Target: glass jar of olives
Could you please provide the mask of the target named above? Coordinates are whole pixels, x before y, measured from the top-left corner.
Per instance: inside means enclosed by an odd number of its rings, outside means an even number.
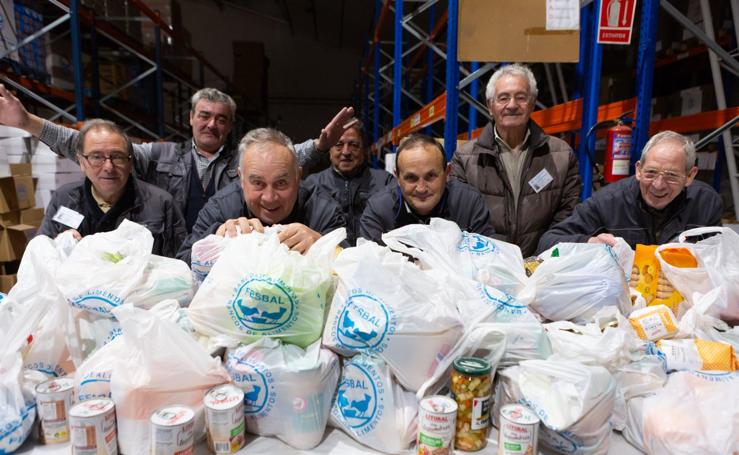
[[[473,357],[460,357],[454,361],[450,387],[452,394],[458,405],[455,441],[455,448],[467,451],[476,451],[486,447],[490,420],[489,416],[492,392],[491,364],[484,359]]]

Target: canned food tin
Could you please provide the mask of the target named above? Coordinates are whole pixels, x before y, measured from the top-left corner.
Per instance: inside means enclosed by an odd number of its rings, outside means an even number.
[[[205,395],[204,402],[208,444],[210,450],[217,454],[227,454],[234,453],[241,449],[245,442],[244,393],[241,389],[231,384],[225,384],[211,388]]]
[[[539,419],[531,409],[519,404],[510,404],[502,407],[500,411],[500,422],[498,446],[498,455],[533,455],[537,454],[538,431]]]
[[[430,396],[422,400],[419,404],[419,428],[417,442],[417,455],[445,455],[451,453],[454,438],[458,404],[453,399],[443,396]]]
[[[489,362],[484,359],[472,357],[460,357],[454,361],[450,387],[452,394],[458,405],[455,441],[455,448],[468,451],[480,450],[486,446],[490,419],[489,412],[492,393],[492,379],[491,374],[492,368]]]
[[[100,398],[83,401],[72,407],[69,413],[72,451],[72,455],[118,455],[117,440],[115,406],[112,400],[105,398]]]
[[[36,398],[38,414],[40,419],[40,439],[43,444],[55,444],[69,441],[70,436],[69,431],[68,413],[72,405],[73,397],[73,389],[74,383],[71,378],[63,377],[49,380],[40,384],[36,387]]]
[[[193,455],[194,431],[194,414],[193,410],[185,406],[175,405],[163,408],[153,413],[150,420],[151,424],[151,455]]]

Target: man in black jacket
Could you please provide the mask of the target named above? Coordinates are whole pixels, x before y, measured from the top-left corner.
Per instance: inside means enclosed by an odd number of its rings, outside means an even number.
[[[193,137],[180,143],[168,142],[154,142],[133,145],[133,172],[137,177],[170,193],[176,205],[184,216],[188,233],[191,231],[199,212],[210,197],[236,179],[238,162],[235,148],[229,139],[236,115],[236,104],[230,96],[213,88],[205,88],[196,92],[191,99],[190,124]],[[26,130],[46,144],[58,155],[76,160],[77,131],[57,125],[28,113],[17,98],[0,83],[0,123]],[[304,168],[315,167],[323,155],[317,151],[326,151],[335,143],[343,132],[343,126],[353,114],[353,108],[343,108],[322,130],[318,139],[306,141],[296,146],[299,164]]]
[[[62,232],[72,229],[76,238],[96,233],[114,230],[125,219],[142,224],[150,230],[154,238],[153,253],[173,258],[186,235],[185,225],[181,214],[174,204],[170,194],[154,186],[132,177],[132,143],[123,131],[113,123],[105,120],[92,120],[87,122],[80,132],[77,154],[80,166],[86,177],[84,181],[65,185],[55,191],[48,207],[39,234],[55,237]]]
[[[462,230],[490,236],[494,234],[488,209],[485,205],[479,192],[467,184],[448,178],[451,166],[446,163],[443,147],[431,137],[418,134],[411,136],[402,143],[398,149],[396,157],[396,175],[399,185],[387,187],[369,200],[360,221],[359,236],[380,243],[382,233],[410,224],[428,224],[432,217],[444,218],[455,222]]]
[[[695,164],[695,147],[690,139],[672,131],[665,131],[655,135],[648,141],[636,166],[636,175],[607,186],[589,199],[579,204],[572,215],[556,225],[541,237],[537,251],[543,251],[560,242],[579,242],[615,244],[615,237],[621,237],[633,248],[637,244],[661,244],[670,242],[683,231],[696,227],[720,225],[723,210],[720,196],[707,184],[694,180],[698,170]]]
[[[359,221],[367,202],[370,197],[389,185],[395,186],[395,180],[393,176],[384,170],[370,168],[367,163],[367,151],[365,145],[363,124],[357,119],[352,119],[352,125],[344,133],[339,140],[330,150],[330,156],[331,166],[323,171],[309,176],[305,181],[304,185],[311,192],[318,190],[330,196],[340,204],[347,220],[347,242],[351,245],[355,245],[359,227]]]
[[[233,182],[214,195],[204,206],[190,234],[177,254],[178,258],[190,263],[192,244],[210,234],[234,236],[238,233],[263,232],[265,226],[282,225],[282,229],[278,234],[280,241],[293,250],[304,254],[322,235],[346,224],[341,208],[334,200],[318,191],[312,194],[300,186],[300,170],[293,145],[289,138],[277,130],[266,128],[251,130],[239,143],[239,180]]]

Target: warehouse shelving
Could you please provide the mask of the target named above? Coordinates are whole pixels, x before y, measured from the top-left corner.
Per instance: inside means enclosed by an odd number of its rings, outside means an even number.
[[[74,125],[84,120],[88,112],[110,117],[131,132],[148,140],[166,140],[189,137],[188,112],[190,95],[204,85],[206,70],[216,78],[227,91],[233,90],[233,84],[196,50],[187,44],[178,45],[185,53],[185,60],[197,62],[198,82],[174,65],[166,61],[163,52],[163,37],[176,38],[175,31],[153,10],[143,0],[129,0],[129,4],[141,15],[140,21],[148,21],[154,25],[154,49],[148,49],[138,40],[128,35],[110,19],[101,18],[91,9],[81,5],[79,0],[47,0],[48,4],[57,8],[60,15],[35,33],[18,42],[14,48],[0,54],[0,60],[25,45],[66,27],[71,35],[72,65],[74,76],[74,90],[64,90],[16,73],[12,64],[4,65],[0,70],[0,80],[53,112],[51,120],[61,119]],[[99,90],[99,60],[104,48],[126,59],[130,67],[139,69],[135,75],[103,94]],[[121,92],[153,79],[156,94],[153,112],[147,113],[120,100],[118,96]],[[82,56],[84,51],[89,55],[92,76],[86,81],[83,73]],[[243,118],[238,117],[234,130],[238,135],[246,129]],[[165,118],[165,92],[171,100],[169,118]],[[88,46],[83,46],[84,34],[89,34]],[[85,82],[90,82],[90,88],[85,87]]]
[[[580,60],[576,68],[578,81],[569,102],[560,64],[556,64],[556,81],[550,66],[545,65],[546,80],[539,83],[547,83],[555,106],[547,107],[540,103],[532,118],[551,134],[570,133],[581,136],[598,121],[615,118],[630,111],[636,115],[632,150],[641,150],[650,135],[659,130],[670,129],[683,133],[704,132],[718,128],[736,116],[739,108],[726,106],[719,63],[727,70],[727,75],[734,78],[739,72],[739,61],[714,40],[711,20],[705,20],[703,31],[682,14],[667,0],[640,3],[640,19],[635,98],[599,106],[600,69],[603,49],[595,40],[597,26],[595,18],[599,9],[600,0],[584,3],[581,10]],[[484,62],[468,69],[456,60],[456,34],[458,0],[428,0],[424,2],[396,0],[376,0],[376,12],[371,41],[361,67],[365,84],[372,84],[372,95],[366,96],[364,111],[372,121],[374,163],[380,158],[385,148],[397,145],[402,137],[444,120],[444,144],[450,158],[456,148],[457,140],[476,137],[472,112],[489,115],[474,93],[477,80],[495,68],[498,63]],[[712,70],[719,108],[714,111],[680,117],[651,121],[652,81],[655,68],[672,63],[669,59],[657,60],[655,39],[660,9],[665,12],[699,39],[703,46],[693,47],[675,59],[701,54],[706,48],[713,61]],[[724,149],[736,215],[739,219],[739,175],[736,164],[736,151],[729,128],[718,145]],[[425,86],[456,87],[436,95],[426,93],[424,103],[410,90],[414,87],[407,80],[415,82],[420,78],[427,80]],[[448,7],[436,22],[430,20],[426,33],[413,23],[423,11],[440,6]],[[579,143],[578,153],[583,181],[592,181],[592,167],[585,147],[593,144]],[[731,0],[735,33],[739,42],[739,1]],[[445,82],[441,82],[433,72],[434,60],[445,63]],[[394,28],[393,40],[382,42],[383,28],[392,19]],[[703,16],[710,18],[711,11],[707,0],[700,0]],[[392,92],[392,112],[383,106],[383,101]],[[428,55],[426,68],[416,68],[424,52]],[[416,105],[402,116],[403,100]],[[592,187],[584,184],[583,198],[590,197]],[[467,133],[458,130],[457,125],[461,121],[469,128]],[[556,105],[558,88],[564,103]],[[385,49],[390,45],[394,46],[392,55]],[[404,15],[404,6],[414,9]],[[632,160],[638,160],[637,153],[632,153]],[[446,112],[455,112],[455,116],[447,116]],[[392,69],[392,78],[385,73]],[[466,103],[469,110],[460,108]]]

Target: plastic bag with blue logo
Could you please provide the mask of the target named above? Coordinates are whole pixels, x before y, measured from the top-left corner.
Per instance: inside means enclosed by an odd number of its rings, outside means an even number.
[[[574,361],[531,360],[520,363],[519,387],[523,398],[542,420],[540,442],[554,451],[579,455],[607,453],[612,432],[611,421],[616,395],[616,384],[608,370],[599,366],[589,366]]]
[[[205,428],[203,397],[209,388],[232,381],[219,359],[213,358],[188,334],[183,331],[173,322],[161,319],[154,312],[136,308],[130,304],[125,304],[113,310],[114,315],[121,325],[122,331],[120,342],[123,346],[115,364],[110,379],[111,398],[115,402],[120,452],[127,454],[144,454],[150,451],[150,417],[153,412],[163,407],[177,404],[188,406],[195,411],[195,437],[204,435]]]
[[[200,286],[207,276],[225,248],[231,238],[210,234],[193,244],[191,252],[191,268],[194,282],[196,287]]]
[[[40,324],[48,312],[49,305],[61,297],[54,283],[53,273],[59,262],[59,255],[52,240],[43,235],[30,240],[18,271],[18,282],[0,305],[0,454],[11,453],[19,447],[29,435],[35,416],[35,385],[47,379],[46,375],[37,371],[23,369],[24,357],[35,343],[34,337]]]
[[[336,260],[334,268],[339,280],[328,315],[323,340],[325,346],[344,356],[350,356],[360,352],[375,354],[384,360],[402,385],[412,391],[417,391],[436,371],[440,363],[446,359],[464,332],[464,326],[456,307],[455,296],[445,284],[444,273],[433,270],[423,271],[404,256],[378,244],[360,239],[357,246],[343,250]]]
[[[297,449],[307,450],[316,447],[323,438],[340,372],[339,359],[334,353],[321,347],[319,340],[304,350],[295,345],[283,344],[278,340],[263,338],[251,344],[227,350],[225,365],[235,384],[245,391],[244,405],[247,429],[250,433],[265,436],[275,436]]]
[[[670,374],[664,387],[651,395],[629,401],[629,424],[624,432],[626,439],[645,452],[653,454],[700,454],[713,455],[739,453],[739,373],[697,372],[684,371]]]
[[[393,250],[408,254],[419,260],[423,268],[433,268],[464,277],[496,288],[517,298],[527,281],[523,258],[518,246],[477,234],[463,231],[454,222],[439,218],[432,218],[429,225],[417,224],[408,225],[383,234],[382,238],[384,243]]]
[[[116,230],[85,236],[72,251],[64,267],[60,269],[57,278],[58,285],[64,296],[73,306],[104,317],[112,317],[111,310],[122,304],[141,282],[151,254],[153,239],[150,231],[145,227],[125,219]]]
[[[574,243],[561,243],[539,255],[543,261],[532,274],[521,298],[524,302],[531,298],[530,308],[551,321],[571,321],[579,323],[586,323],[602,308],[608,306],[618,307],[622,314],[628,315],[632,308],[629,291],[624,272],[610,246],[599,244]]]
[[[331,410],[330,422],[332,426],[341,429],[358,442],[375,450],[387,453],[400,453],[406,451],[416,436],[418,405],[415,395],[404,390],[394,379],[387,364],[377,357],[361,354],[349,359],[344,359],[336,397]]]
[[[263,337],[272,337],[305,348],[320,338],[323,328],[325,309],[334,285],[331,271],[338,244],[346,237],[345,228],[339,228],[323,236],[313,244],[305,255],[290,250],[272,233],[252,233],[238,236],[229,240],[229,247],[223,252],[194,297],[188,311],[191,320],[197,331],[211,337],[223,335],[244,343],[251,343]]]

